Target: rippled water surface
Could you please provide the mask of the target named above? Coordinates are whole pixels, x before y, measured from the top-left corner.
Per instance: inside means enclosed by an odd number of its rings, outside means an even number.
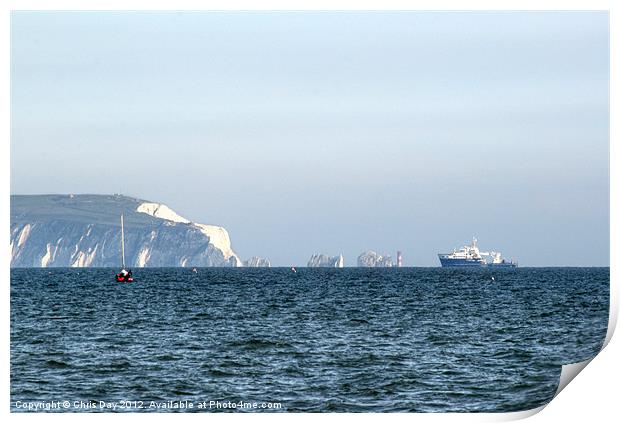
[[[607,327],[609,298],[609,268],[564,268],[504,270],[398,269],[349,269],[298,269],[296,274],[287,269],[199,269],[197,274],[187,269],[135,269],[135,284],[122,284],[112,281],[116,269],[12,269],[11,274],[11,409],[16,412],[15,401],[167,401],[171,400],[280,402],[282,411],[517,411],[535,407],[550,401],[557,387],[561,364],[589,359],[601,349]]]

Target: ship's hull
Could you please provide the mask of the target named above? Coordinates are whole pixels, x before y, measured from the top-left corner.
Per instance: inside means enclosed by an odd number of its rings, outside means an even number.
[[[483,260],[473,259],[453,258],[445,257],[439,254],[439,259],[442,267],[462,267],[473,268],[471,267],[477,268],[486,266],[486,262]]]

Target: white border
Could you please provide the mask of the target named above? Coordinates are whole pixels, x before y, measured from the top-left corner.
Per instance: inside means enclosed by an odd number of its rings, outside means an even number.
[[[610,252],[611,260],[611,297],[610,324],[607,341],[611,338],[617,320],[618,308],[617,298],[618,230],[617,220],[612,217],[618,215],[618,171],[613,165],[618,156],[618,126],[614,116],[617,109],[618,93],[617,79],[619,46],[616,15],[620,9],[613,1],[541,0],[502,1],[498,0],[443,1],[361,0],[353,2],[338,0],[294,1],[275,0],[255,1],[246,0],[220,1],[179,0],[173,1],[154,0],[150,1],[122,0],[95,1],[60,0],[54,1],[32,0],[16,1],[10,0],[2,3],[0,26],[0,57],[5,58],[4,66],[0,70],[3,82],[1,90],[3,101],[1,118],[0,169],[2,191],[0,213],[5,226],[2,237],[3,249],[8,247],[9,198],[10,118],[10,75],[9,71],[10,43],[10,10],[19,10],[250,10],[495,10],[610,10],[610,66],[610,110],[611,120],[610,134],[611,220],[610,224],[611,238]],[[617,340],[612,342],[588,365],[586,370],[540,413],[532,419],[541,421],[554,420],[595,419],[608,420],[610,416],[617,415],[618,407],[614,392],[618,376],[618,367],[616,357],[620,357]],[[9,320],[9,256],[5,252],[0,260],[0,265],[5,276],[1,330],[5,347],[2,352],[3,366],[1,386],[4,400],[0,402],[1,414],[9,414],[9,347],[10,343]],[[405,415],[390,414],[380,417],[395,420],[471,421],[492,420],[496,421],[527,416],[528,412],[511,414],[427,414]],[[229,414],[209,415],[208,419],[247,419],[268,421],[297,419],[304,420],[315,419],[310,415],[287,414]],[[109,415],[62,414],[45,416],[54,420],[109,419]],[[171,416],[163,414],[132,414],[117,417],[123,419],[169,420]],[[339,420],[350,417],[342,414],[322,414],[320,419]],[[13,414],[8,417],[15,420],[32,419],[33,415]],[[377,416],[354,414],[352,418],[366,420]],[[189,419],[205,418],[203,414],[182,416]]]

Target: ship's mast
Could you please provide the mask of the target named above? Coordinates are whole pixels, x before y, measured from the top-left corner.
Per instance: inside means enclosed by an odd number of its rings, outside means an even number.
[[[121,245],[122,265],[122,269],[126,268],[125,267],[125,258],[124,239],[124,221],[123,214],[121,214],[121,219],[120,217],[121,223]]]

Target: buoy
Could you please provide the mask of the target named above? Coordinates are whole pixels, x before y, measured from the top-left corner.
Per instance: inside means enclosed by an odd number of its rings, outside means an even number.
[[[295,267],[291,267],[291,269],[295,274],[296,272],[296,271]]]

